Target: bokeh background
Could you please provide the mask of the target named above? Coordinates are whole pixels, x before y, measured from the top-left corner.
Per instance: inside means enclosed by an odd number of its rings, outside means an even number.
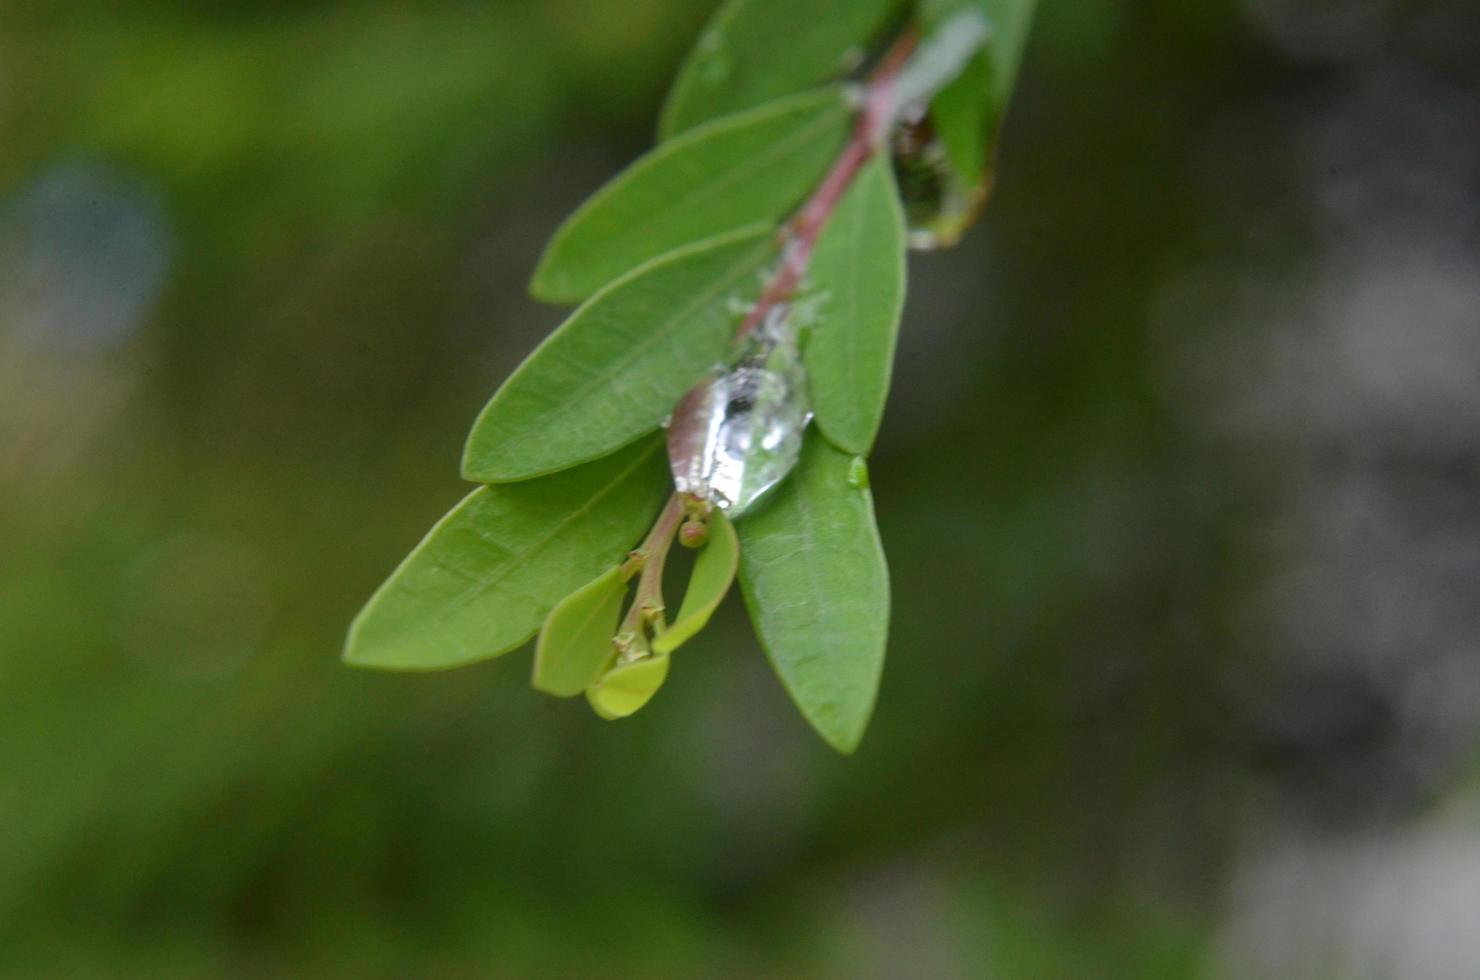
[[[542,244],[565,213],[648,145],[664,86],[712,5],[704,0],[545,0],[539,3],[5,1],[0,8],[0,974],[8,976],[734,976],[1090,978],[1472,978],[1480,967],[1480,8],[1462,0],[1230,0],[1043,4],[1004,141],[993,207],[958,250],[915,257],[895,390],[871,473],[895,588],[892,647],[874,727],[853,759],[826,750],[788,704],[733,604],[641,715],[616,725],[527,689],[527,653],[441,676],[376,676],[340,666],[342,633],[361,602],[462,490],[456,467],[466,427],[502,377],[561,317],[522,291]]]

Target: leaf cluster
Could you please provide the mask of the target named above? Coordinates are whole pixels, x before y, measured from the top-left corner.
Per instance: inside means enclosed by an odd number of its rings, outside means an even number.
[[[584,695],[602,718],[624,717],[639,709],[665,681],[675,649],[698,634],[737,577],[760,641],[790,696],[824,740],[847,753],[860,741],[876,698],[889,625],[888,577],[864,466],[883,417],[906,286],[905,256],[913,231],[886,143],[875,145],[832,206],[791,303],[804,330],[802,352],[817,430],[807,437],[794,474],[733,525],[722,510],[673,496],[659,429],[686,391],[730,356],[737,327],[776,276],[797,214],[857,137],[859,89],[846,80],[903,32],[923,31],[916,76],[941,78],[926,94],[938,169],[981,186],[1032,8],[1031,0],[729,0],[707,26],[681,70],[662,112],[659,144],[599,190],[559,228],[537,265],[530,291],[543,301],[580,304],[500,387],[471,428],[462,463],[463,476],[482,485],[437,524],[368,603],[351,628],[345,659],[354,665],[396,670],[438,670],[499,656],[538,636],[532,676],[535,688],[560,697]],[[681,519],[701,544],[683,603],[671,622],[661,597],[664,561]],[[941,44],[966,11],[981,42]]]

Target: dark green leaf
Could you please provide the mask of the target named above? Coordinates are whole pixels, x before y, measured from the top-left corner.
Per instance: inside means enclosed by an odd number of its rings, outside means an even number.
[[[351,627],[344,659],[352,665],[397,670],[429,670],[453,667],[493,657],[520,646],[535,634],[547,612],[563,597],[627,552],[650,524],[671,486],[659,439],[653,438],[602,460],[535,481],[477,489],[440,521],[370,600]]]
[[[739,558],[739,545],[733,525],[722,511],[716,509],[709,518],[708,539],[696,558],[688,587],[677,618],[651,645],[659,653],[670,653],[702,630],[729,590],[737,570]]]
[[[812,261],[810,278],[823,311],[804,351],[816,420],[825,435],[841,448],[857,454],[867,454],[881,423],[888,392],[898,329],[904,301],[906,233],[903,214],[888,161],[878,155],[860,173],[824,229]]]
[[[666,102],[660,123],[660,136],[666,139],[706,121],[755,106],[846,74],[859,63],[867,47],[903,8],[903,0],[730,0],[716,12],[683,65]]]
[[[563,224],[548,247],[534,274],[530,289],[537,298],[552,302],[576,303],[643,262],[682,246],[757,222],[778,222],[798,206],[823,176],[847,137],[850,111],[841,90],[832,89],[781,100],[707,125],[654,149],[612,180]]]
[[[887,567],[875,524],[869,491],[850,478],[853,457],[839,451],[824,439],[808,438],[799,467],[768,504],[738,523],[741,552],[740,583],[757,634],[782,682],[806,718],[828,743],[843,753],[851,752],[860,741],[875,702],[888,632],[889,591]]]
[[[465,450],[462,474],[472,481],[496,483],[527,479],[597,458],[656,429],[682,396],[712,365],[727,355],[735,322],[731,301],[752,299],[759,288],[759,271],[774,254],[772,229],[760,226],[704,242],[648,263],[604,289],[576,311],[512,374],[476,420]]]
[[[586,691],[588,701],[595,712],[604,719],[613,720],[629,716],[644,706],[658,690],[666,678],[669,666],[668,654],[654,653],[653,655],[630,663],[613,667]]]
[[[613,642],[627,589],[621,565],[611,568],[591,582],[561,600],[551,611],[540,633],[535,652],[532,679],[533,688],[560,697],[572,697],[581,693],[598,678],[613,652]]]

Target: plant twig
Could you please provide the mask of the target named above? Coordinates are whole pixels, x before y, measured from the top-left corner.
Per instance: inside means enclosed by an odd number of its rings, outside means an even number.
[[[673,538],[684,515],[682,496],[675,491],[670,497],[650,531],[638,550],[644,557],[642,569],[632,604],[618,631],[645,635],[644,617],[657,613],[661,614],[663,608],[662,585],[664,569]]]
[[[852,137],[814,193],[781,232],[782,257],[780,266],[736,332],[736,342],[747,337],[776,305],[789,299],[802,282],[821,232],[859,171],[885,139],[896,110],[895,93],[896,82],[907,60],[919,42],[918,34],[911,30],[900,36],[886,52],[872,74],[864,91],[863,103]]]
[[[895,86],[901,71],[920,40],[913,28],[900,36],[885,53],[866,84],[861,108],[851,138],[814,193],[780,232],[781,264],[736,332],[736,342],[744,339],[777,305],[789,299],[804,277],[821,232],[864,164],[883,143],[896,113]],[[663,615],[662,580],[667,554],[684,514],[682,494],[673,493],[638,552],[645,557],[633,603],[621,625],[620,631],[642,637],[653,615]]]

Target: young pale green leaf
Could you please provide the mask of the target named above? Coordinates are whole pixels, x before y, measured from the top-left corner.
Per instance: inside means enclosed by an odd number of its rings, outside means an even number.
[[[975,185],[983,182],[994,152],[998,133],[1016,79],[1037,0],[935,0],[926,4],[924,19],[928,27],[941,25],[964,6],[975,6],[987,16],[989,34],[985,49],[972,58],[958,77],[937,94],[931,103],[931,120],[946,149],[951,163],[963,180]]]
[[[441,520],[370,600],[352,625],[344,657],[352,665],[393,670],[433,670],[454,667],[503,654],[533,637],[546,613],[562,598],[631,548],[654,518],[671,485],[659,438],[651,438],[602,460],[535,481],[477,489]]]
[[[782,100],[708,124],[654,149],[612,180],[560,227],[540,261],[530,287],[535,297],[549,302],[578,303],[612,280],[653,257],[706,238],[759,222],[778,222],[794,209],[820,181],[848,135],[850,110],[841,90],[834,88]]]
[[[704,122],[803,90],[851,71],[862,59],[867,47],[904,8],[904,0],[728,0],[712,18],[684,63],[665,104],[660,121],[660,138],[667,139]]]
[[[550,612],[539,635],[533,664],[532,685],[535,689],[560,697],[575,697],[596,681],[613,652],[613,642],[627,589],[621,565],[612,568],[560,601]]]
[[[774,256],[773,229],[763,225],[704,242],[652,261],[605,288],[571,315],[506,381],[477,419],[466,445],[462,469],[465,479],[489,483],[519,481],[601,457],[657,428],[683,394],[728,352],[735,321],[731,300],[752,300],[759,287],[759,271]]]
[[[760,641],[786,689],[809,722],[829,744],[843,753],[852,752],[860,741],[874,704],[883,663],[889,616],[888,572],[874,520],[870,491],[850,479],[853,459],[823,439],[809,438],[796,473],[775,492],[774,499],[737,525],[741,547],[740,584]]]
[[[658,690],[666,678],[669,666],[668,654],[655,653],[649,657],[612,668],[587,690],[588,701],[595,712],[605,720],[614,720],[629,716],[644,706]]]
[[[722,510],[715,509],[709,518],[708,539],[696,558],[687,590],[676,620],[651,643],[655,652],[670,653],[702,630],[727,593],[733,581],[739,563],[739,544],[734,527]]]
[[[904,297],[906,233],[904,217],[889,162],[878,155],[863,168],[824,229],[812,261],[810,278],[823,312],[808,341],[804,354],[817,425],[838,447],[859,455],[869,452],[884,414]]]

